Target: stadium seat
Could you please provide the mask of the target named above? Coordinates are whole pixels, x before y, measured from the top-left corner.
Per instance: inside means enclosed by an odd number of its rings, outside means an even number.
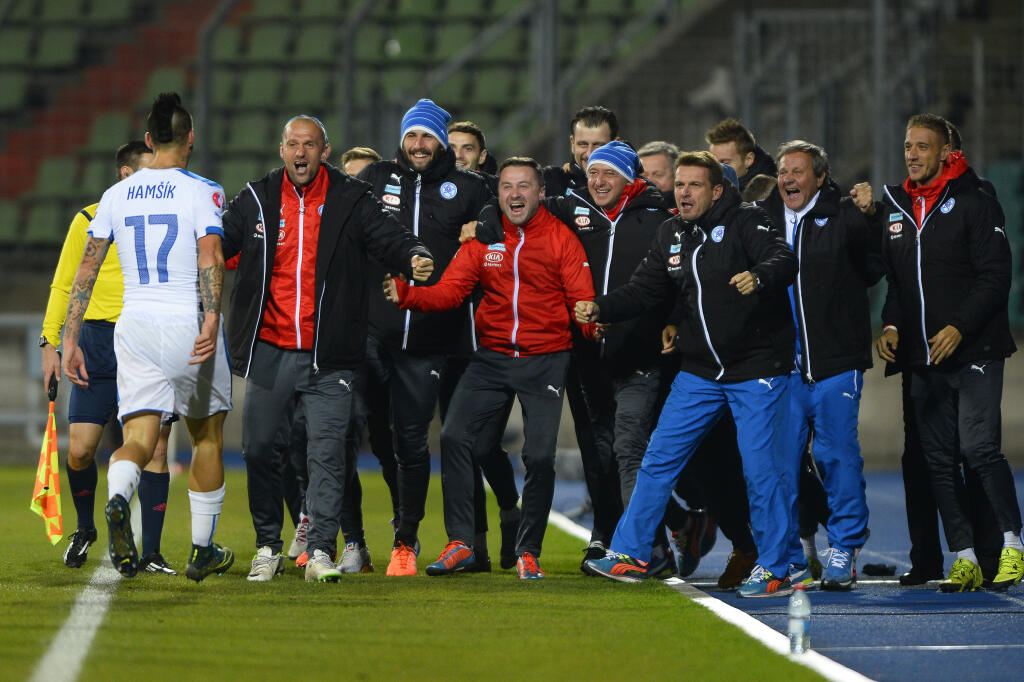
[[[127,115],[118,111],[99,115],[94,118],[89,139],[83,149],[92,152],[112,153],[117,147],[127,141],[131,135],[131,125]]]
[[[230,153],[263,153],[271,146],[269,118],[267,114],[254,112],[248,112],[234,118],[229,127],[230,131],[230,144],[226,147]]]
[[[454,19],[481,22],[487,21],[492,16],[487,10],[484,3],[479,0],[447,0],[444,9],[444,16],[450,19]]]
[[[508,31],[482,52],[480,58],[484,60],[512,61],[520,58],[526,53],[524,39],[525,32],[520,24]]]
[[[392,33],[388,40],[396,40],[399,49],[396,55],[386,50],[387,56],[392,60],[399,60],[403,62],[421,62],[428,58],[430,39],[429,29],[422,23],[409,23],[398,26]]]
[[[233,71],[221,68],[213,70],[211,89],[211,103],[216,108],[222,108],[230,106],[235,103],[235,80]]]
[[[72,217],[66,210],[64,206],[57,202],[35,203],[29,211],[22,232],[22,243],[38,246],[49,245],[56,246],[62,244]]]
[[[469,80],[468,75],[464,72],[457,72],[446,79],[432,89],[428,96],[444,108],[459,106],[465,101],[467,86]]]
[[[336,24],[323,24],[314,26],[301,30],[291,57],[292,63],[313,63],[326,65],[339,63],[341,59],[340,51],[336,47],[340,29]]]
[[[333,71],[328,69],[305,69],[293,72],[285,77],[285,84],[284,101],[296,111],[310,111],[326,109],[332,105],[331,96],[335,75]]]
[[[290,33],[285,26],[278,23],[271,24],[261,24],[251,31],[248,38],[248,48],[246,54],[246,59],[249,64],[282,63],[286,61],[289,55],[289,49]]]
[[[515,70],[504,68],[486,68],[477,70],[475,80],[475,86],[470,100],[474,106],[491,107],[510,106],[519,100],[519,83]]]
[[[222,24],[213,35],[213,41],[210,47],[210,56],[216,64],[222,64],[226,62],[234,62],[241,59],[242,49],[242,29],[231,24]]]
[[[102,158],[94,158],[86,164],[80,185],[81,195],[94,197],[94,201],[98,201],[102,194],[114,181],[116,176],[113,161],[114,149],[110,149],[110,155]]]
[[[79,22],[84,15],[84,10],[82,0],[38,0],[36,11],[38,21],[45,25]]]
[[[24,107],[28,84],[28,77],[26,73],[14,71],[0,73],[0,114],[15,112]]]
[[[304,19],[318,19],[333,20],[337,22],[343,21],[345,10],[345,4],[344,0],[300,0],[296,9],[296,15]]]
[[[438,4],[437,0],[398,0],[395,14],[399,20],[415,20],[420,21],[434,19],[442,15],[440,13],[442,9]]]
[[[148,76],[144,90],[138,101],[139,106],[148,109],[159,93],[164,92],[179,92],[184,98],[186,91],[186,75],[184,70],[180,68],[168,67],[153,70]]]
[[[28,28],[8,28],[3,31],[0,41],[0,67],[21,66],[29,66],[31,62],[31,51],[33,39],[33,31]]]
[[[86,21],[92,24],[118,24],[127,23],[132,17],[132,0],[92,0],[89,4],[89,9],[85,16]]]
[[[291,20],[293,17],[293,10],[290,3],[283,0],[253,0],[252,5],[246,16],[251,19],[282,19]]]
[[[384,70],[381,74],[381,83],[386,97],[393,100],[400,101],[410,100],[417,93],[417,89],[422,83],[423,75],[421,70],[413,67],[397,67]]]
[[[359,29],[358,34],[355,38],[355,48],[354,52],[355,58],[358,62],[369,63],[375,63],[383,59],[384,55],[383,47],[384,41],[384,32],[382,27],[374,24],[364,24]]]
[[[582,5],[580,8],[580,14],[584,16],[593,17],[622,17],[629,8],[628,3],[623,0],[582,0]]]
[[[220,161],[218,173],[212,178],[222,186],[227,196],[233,197],[240,192],[247,182],[258,179],[264,175],[267,169],[260,170],[261,164],[250,159],[234,159],[230,157]]]
[[[242,107],[261,106],[268,107],[275,104],[280,93],[281,73],[278,69],[260,68],[245,71],[240,77],[239,93],[236,101],[237,105]]]
[[[524,0],[494,0],[491,10],[491,15],[504,15],[511,11],[519,8],[523,4]]]
[[[15,201],[9,200],[0,200],[0,244],[7,245],[14,245],[21,241],[21,229],[20,210],[18,205]]]
[[[30,23],[34,21],[35,13],[35,0],[14,0],[13,4],[7,17],[7,21],[11,24],[19,24]]]
[[[32,193],[33,197],[65,197],[73,195],[76,189],[77,164],[71,156],[54,156],[43,160],[39,166],[36,179],[35,187]]]
[[[447,60],[462,52],[479,34],[479,30],[475,25],[465,22],[445,23],[440,26],[437,32],[434,55],[439,60]]]
[[[585,54],[594,47],[610,47],[615,34],[615,28],[610,21],[602,19],[588,19],[576,24],[576,34],[574,42],[575,50],[575,56],[579,57]]]
[[[81,41],[81,30],[77,27],[58,27],[45,29],[39,41],[33,65],[43,69],[63,69],[74,65],[78,60],[78,54]]]

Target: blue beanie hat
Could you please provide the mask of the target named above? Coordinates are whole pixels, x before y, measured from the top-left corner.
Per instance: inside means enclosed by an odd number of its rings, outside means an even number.
[[[444,148],[448,147],[447,125],[451,118],[450,114],[429,99],[421,99],[405,113],[401,125],[401,135],[403,139],[409,130],[421,130],[436,138]]]
[[[739,190],[739,185],[737,173],[731,165],[722,162],[723,177],[735,187]]]
[[[601,163],[609,166],[626,178],[629,182],[633,182],[638,174],[643,171],[636,152],[628,145],[620,141],[611,141],[592,152],[588,160],[587,168],[596,163]]]

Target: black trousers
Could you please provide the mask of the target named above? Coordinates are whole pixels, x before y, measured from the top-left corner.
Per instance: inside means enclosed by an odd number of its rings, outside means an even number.
[[[522,512],[516,551],[518,555],[527,552],[539,557],[554,492],[554,462],[569,353],[564,352],[517,358],[483,348],[474,353],[453,395],[441,435],[442,459],[442,478],[445,524],[450,541],[461,541],[472,547],[476,530],[474,495],[474,461],[481,435],[488,426],[502,415],[511,397],[518,397],[523,411],[525,438],[523,456],[526,474],[522,497]]]
[[[902,407],[904,426],[904,447],[901,460],[908,531],[911,544],[909,555],[912,566],[922,573],[937,575],[942,573],[944,557],[939,537],[938,511],[920,441],[910,397],[911,373],[906,371],[902,373]],[[1002,544],[1002,536],[991,505],[982,487],[980,478],[974,470],[965,465],[962,478],[954,476],[954,485],[965,488],[964,493],[957,493],[967,499],[975,549],[985,579],[991,579],[997,571]],[[959,442],[955,446],[959,452]]]
[[[599,345],[583,341],[572,352],[566,382],[566,394],[581,455],[585,482],[593,508],[593,525],[591,540],[609,544],[624,508],[617,464],[613,448],[614,436],[613,430],[614,416],[602,415],[602,410],[608,410],[612,402],[609,389],[602,390],[603,380],[599,362]]]
[[[1013,478],[1007,461],[1000,451],[1001,433],[1001,402],[1004,362],[999,361],[970,363],[956,369],[919,368],[911,371],[909,394],[922,452],[931,484],[932,491],[941,516],[949,550],[956,551],[975,546],[970,507],[960,468],[961,462],[976,474],[994,513],[999,532],[1020,532],[1021,520]]]

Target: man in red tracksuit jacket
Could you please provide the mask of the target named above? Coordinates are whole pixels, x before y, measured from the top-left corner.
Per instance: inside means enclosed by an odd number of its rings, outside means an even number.
[[[492,419],[501,417],[512,393],[519,397],[524,416],[525,441],[523,455],[526,473],[516,551],[518,576],[525,580],[545,577],[537,564],[554,492],[554,457],[572,338],[570,328],[575,303],[593,295],[592,279],[583,247],[568,227],[539,205],[544,193],[541,167],[532,159],[512,157],[501,164],[498,185],[504,240],[490,245],[472,240],[462,245],[439,281],[431,287],[411,287],[402,281],[385,279],[385,294],[402,308],[425,312],[455,309],[479,283],[484,293],[474,319],[480,342],[453,396],[441,436],[444,513],[449,542],[436,562],[426,568],[427,575],[443,575],[466,569],[474,563],[473,446],[484,426]],[[584,336],[592,339],[597,328],[591,324],[583,327]]]

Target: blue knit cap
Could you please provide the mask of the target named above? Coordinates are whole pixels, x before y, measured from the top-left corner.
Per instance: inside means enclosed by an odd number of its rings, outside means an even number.
[[[636,152],[628,145],[620,141],[611,141],[592,152],[588,160],[587,168],[596,163],[600,163],[609,166],[626,178],[630,182],[634,181],[638,173],[643,172]]]
[[[722,162],[723,177],[735,187],[739,190],[739,185],[737,173],[731,165]]]
[[[444,149],[448,147],[447,123],[452,119],[450,114],[429,99],[420,99],[414,106],[407,111],[402,120],[401,127],[401,136],[403,139],[409,130],[421,130],[438,139]]]

